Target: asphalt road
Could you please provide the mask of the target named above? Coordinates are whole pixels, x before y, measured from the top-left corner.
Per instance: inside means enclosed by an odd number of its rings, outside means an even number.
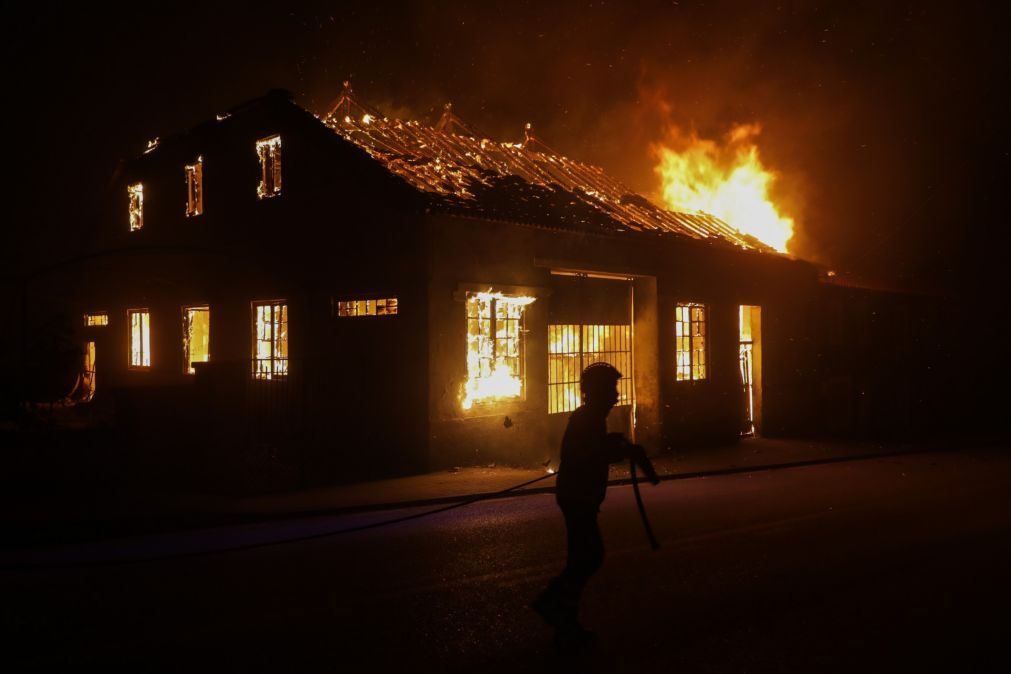
[[[611,488],[601,516],[608,557],[587,591],[582,619],[601,636],[599,646],[588,654],[563,656],[552,650],[548,631],[526,605],[564,562],[564,527],[550,494],[492,501],[403,524],[346,535],[227,553],[213,550],[353,526],[414,512],[406,510],[245,526],[46,552],[49,562],[196,553],[185,558],[81,567],[4,569],[2,613],[8,663],[13,657],[21,669],[76,669],[88,663],[129,667],[133,671],[438,671],[733,672],[1004,671],[1011,592],[1011,450],[926,454],[666,483],[642,489],[662,550],[648,550],[630,487]]]

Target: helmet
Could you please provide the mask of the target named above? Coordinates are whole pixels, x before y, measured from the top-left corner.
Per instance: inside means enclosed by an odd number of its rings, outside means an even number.
[[[584,397],[597,397],[613,391],[617,382],[622,378],[622,374],[611,364],[604,362],[597,362],[586,367],[582,373],[580,382],[582,391]]]

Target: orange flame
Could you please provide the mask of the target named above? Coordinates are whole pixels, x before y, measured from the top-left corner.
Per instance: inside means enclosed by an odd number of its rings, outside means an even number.
[[[661,178],[661,198],[669,208],[682,211],[705,212],[720,218],[743,233],[751,235],[780,252],[786,253],[793,233],[794,219],[783,214],[768,193],[779,174],[763,166],[755,140],[762,128],[758,124],[734,125],[726,135],[723,144],[691,134],[687,136],[674,128],[667,143],[654,145],[653,150],[659,161],[654,171]]]

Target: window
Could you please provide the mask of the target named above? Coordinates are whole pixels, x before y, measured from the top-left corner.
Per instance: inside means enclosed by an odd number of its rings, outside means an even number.
[[[392,316],[398,314],[398,300],[395,298],[364,299],[356,300],[341,300],[337,302],[337,317],[385,316]]]
[[[88,327],[101,326],[108,326],[108,314],[104,312],[100,312],[98,313],[88,313],[84,314],[84,325]]]
[[[593,362],[609,362],[623,374],[618,383],[619,398],[618,405],[632,404],[632,342],[630,325],[588,325],[564,324],[549,325],[548,388],[548,398],[549,414],[574,411],[581,403],[580,378],[583,370]]]
[[[128,186],[129,210],[129,223],[130,231],[136,231],[142,228],[144,224],[143,219],[143,183],[136,183]]]
[[[532,297],[507,296],[500,293],[483,292],[479,293],[467,293],[466,302],[467,330],[467,377],[461,402],[463,409],[470,409],[474,404],[521,398],[524,391],[525,371],[524,314],[526,306],[536,300]]]
[[[82,370],[80,381],[80,386],[81,396],[84,400],[89,401],[93,399],[96,389],[95,363],[96,359],[96,345],[94,341],[87,341],[84,346]]]
[[[183,339],[184,371],[188,374],[195,374],[194,362],[209,362],[209,307],[205,306],[183,307]]]
[[[260,200],[278,195],[281,190],[282,181],[281,166],[281,138],[279,134],[256,141],[256,149],[259,159],[261,171],[261,179],[257,189],[257,194]]]
[[[198,157],[195,163],[184,167],[187,189],[187,198],[186,215],[189,217],[200,216],[203,212],[203,199],[202,170],[203,162],[202,157]]]
[[[130,368],[147,368],[151,367],[150,348],[150,312],[146,309],[128,310],[130,330]]]
[[[680,303],[676,305],[675,326],[676,350],[676,381],[693,381],[706,379],[707,374],[706,363],[706,331],[707,309],[705,305],[697,303]]]
[[[288,355],[287,306],[284,301],[272,301],[268,302],[258,302],[253,305],[254,315],[253,376],[257,379],[269,379],[286,376],[288,372]]]

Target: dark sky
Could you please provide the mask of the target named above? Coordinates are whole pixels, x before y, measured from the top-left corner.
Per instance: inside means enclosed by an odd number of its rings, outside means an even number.
[[[1005,20],[972,3],[872,2],[806,3],[682,2],[462,3],[438,2],[276,3],[230,10],[206,8],[199,3],[136,3],[135,9],[101,14],[90,5],[63,13],[44,10],[8,25],[7,143],[21,179],[6,228],[12,243],[4,249],[28,267],[47,257],[71,254],[108,185],[119,159],[139,152],[147,138],[179,131],[273,87],[288,88],[309,110],[323,111],[350,72],[360,97],[389,113],[434,120],[447,99],[461,116],[492,137],[519,140],[528,120],[546,142],[570,156],[599,164],[647,195],[658,189],[649,148],[671,123],[717,138],[736,122],[762,124],[759,146],[766,163],[781,172],[779,196],[798,218],[797,253],[839,268],[900,283],[945,287],[997,280],[1007,234],[1011,107],[1005,99],[1010,77]]]

